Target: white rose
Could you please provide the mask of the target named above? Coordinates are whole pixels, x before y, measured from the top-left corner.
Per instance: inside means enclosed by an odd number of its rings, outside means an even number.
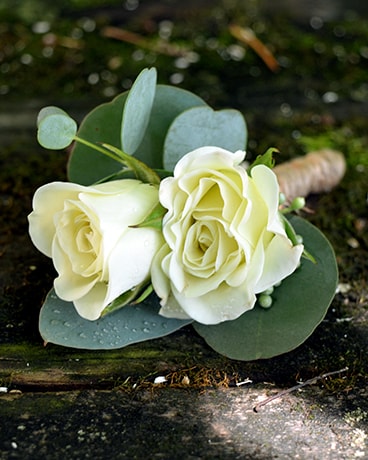
[[[215,147],[203,147],[187,154],[176,165],[173,177],[168,177],[161,182],[159,194],[161,204],[167,209],[163,222],[163,234],[166,242],[155,257],[151,273],[153,286],[161,301],[160,314],[167,317],[190,318],[204,324],[213,324],[235,319],[254,306],[257,294],[271,287],[289,275],[297,268],[303,249],[301,244],[294,246],[287,236],[278,211],[279,189],[276,176],[268,167],[261,165],[253,167],[250,178],[240,163],[244,160],[245,152],[239,151],[234,153]]]
[[[55,291],[61,299],[73,302],[79,314],[89,320],[98,319],[106,306],[120,295],[149,281],[152,258],[163,243],[161,231],[150,228],[131,228],[143,221],[158,202],[158,187],[128,179],[109,182],[92,186],[84,186],[72,183],[54,182],[43,186],[36,191],[33,200],[33,211],[29,216],[29,233],[34,244],[43,253],[52,258],[58,275],[54,282]]]

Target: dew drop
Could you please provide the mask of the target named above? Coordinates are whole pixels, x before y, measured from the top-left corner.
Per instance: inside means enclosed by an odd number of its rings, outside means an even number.
[[[133,333],[137,332],[137,329],[136,328],[132,328],[131,330]]]
[[[145,333],[149,333],[150,332],[150,328],[146,327],[141,330]]]
[[[50,322],[51,325],[55,326],[60,324],[60,321],[56,319],[52,319]]]
[[[79,332],[79,337],[84,339],[87,338],[86,334],[82,332],[80,334]]]
[[[66,327],[71,327],[71,324],[67,321],[66,321],[62,324]]]
[[[59,311],[61,310],[56,309],[55,310],[54,308],[53,313],[58,314],[62,313]]]

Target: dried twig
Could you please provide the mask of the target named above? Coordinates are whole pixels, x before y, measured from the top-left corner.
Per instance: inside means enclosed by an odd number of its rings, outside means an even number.
[[[118,40],[135,45],[142,48],[147,49],[154,52],[163,54],[174,57],[179,57],[187,55],[189,51],[184,47],[169,43],[163,40],[159,40],[155,42],[149,40],[138,34],[121,28],[110,26],[106,26],[101,33],[104,37],[110,38]]]
[[[256,54],[260,57],[271,71],[275,72],[279,70],[279,65],[277,61],[270,51],[256,36],[252,29],[248,28],[245,28],[235,24],[231,24],[229,28],[230,33],[237,39],[241,41],[251,47]]]
[[[307,380],[304,382],[282,391],[260,402],[256,406],[252,407],[254,412],[258,412],[261,407],[267,404],[272,401],[292,392],[298,390],[303,387],[309,385],[316,383],[318,381],[330,376],[345,372],[348,370],[348,366],[344,368],[339,370],[326,373]]]
[[[322,150],[311,152],[304,156],[278,165],[273,169],[278,179],[280,185],[280,189],[289,201],[298,196],[305,197],[312,193],[320,193],[329,191],[338,184],[344,175],[346,169],[346,165],[344,157],[340,152],[328,149],[322,149]]]

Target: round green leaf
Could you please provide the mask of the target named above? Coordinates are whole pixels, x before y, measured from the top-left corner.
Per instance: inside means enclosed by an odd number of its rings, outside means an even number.
[[[49,106],[42,109],[38,115],[37,124],[38,128],[37,137],[38,141],[43,147],[54,150],[57,150],[65,148],[71,144],[77,131],[77,124],[68,114],[58,107]]]
[[[90,142],[99,144],[106,143],[120,148],[121,142],[120,138],[123,108],[128,94],[128,92],[124,92],[115,98],[110,102],[99,105],[86,116],[80,126],[77,136]],[[80,143],[75,143],[69,159],[68,168],[68,176],[70,181],[84,185],[90,185],[98,181],[103,178],[118,172],[121,168],[121,164],[85,145]]]
[[[204,101],[193,93],[171,86],[157,85],[156,92],[147,128],[135,156],[152,168],[162,168],[162,155],[165,136],[170,125],[177,115],[190,107],[206,105]],[[129,92],[125,92],[116,97],[113,101],[98,106],[87,115],[81,124],[77,136],[93,143],[106,143],[121,148],[121,129],[123,109]],[[69,160],[68,169],[68,176],[70,181],[84,185],[89,185],[98,181],[103,178],[119,172],[121,168],[120,164],[106,156],[80,143],[75,143]]]
[[[306,247],[316,260],[316,264],[303,259],[301,266],[276,289],[272,295],[273,301],[271,308],[267,309],[262,308],[257,304],[253,310],[245,313],[237,320],[225,322],[211,326],[195,323],[194,328],[214,350],[230,358],[247,361],[271,357],[282,354],[296,348],[307,339],[324,317],[335,293],[338,279],[338,272],[334,252],[328,240],[316,227],[301,218],[293,216],[290,220],[296,232],[302,236]]]
[[[39,330],[44,341],[64,346],[82,349],[112,349],[121,348],[131,344],[167,335],[191,323],[191,320],[181,320],[164,318],[158,315],[159,306],[157,297],[152,295],[143,302],[137,305],[127,305],[122,308],[95,321],[88,321],[79,316],[74,307],[73,303],[63,301],[57,297],[53,288],[49,293],[41,309],[39,321]]]
[[[144,137],[135,155],[143,161],[153,168],[162,169],[163,165],[163,157],[164,141],[170,126],[176,117],[181,113],[189,108],[201,106],[207,106],[205,102],[198,96],[190,92],[173,86],[161,85],[157,85],[156,93],[154,103],[152,108],[151,115]]]
[[[232,109],[228,109],[215,111],[209,107],[195,107],[187,110],[176,117],[169,129],[165,140],[164,147],[163,163],[165,169],[172,170],[178,161],[187,153],[197,148],[205,146],[217,146],[234,152],[238,150],[244,150],[247,139],[247,130],[245,121],[242,115],[239,111]]]
[[[121,128],[121,141],[122,149],[125,153],[132,154],[136,151],[143,137],[149,121],[151,111],[156,89],[157,73],[155,68],[144,69],[138,76],[130,90],[124,107]]]

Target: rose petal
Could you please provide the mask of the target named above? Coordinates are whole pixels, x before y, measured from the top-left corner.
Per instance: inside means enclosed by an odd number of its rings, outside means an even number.
[[[121,294],[149,280],[151,266],[152,260],[157,250],[163,243],[160,232],[151,228],[131,228],[126,230],[119,240],[116,244],[108,260],[108,266],[109,278],[107,294],[103,305],[106,306]]]
[[[189,319],[191,318],[181,307],[171,292],[170,294],[166,301],[161,303],[163,304],[160,310],[159,309],[159,314],[167,318],[184,319]]]
[[[85,187],[77,184],[61,182],[53,182],[40,187],[35,193],[33,199],[33,211],[28,215],[29,227],[29,233],[32,241],[38,250],[49,257],[52,257],[52,243],[55,233],[55,227],[53,221],[54,215],[58,212],[63,209],[65,200],[70,199],[75,199],[79,192],[85,189]]]
[[[81,276],[74,271],[69,259],[57,240],[55,238],[53,245],[53,261],[55,268],[58,272],[59,276],[54,281],[55,291],[60,298],[67,301],[73,301],[86,295],[99,280],[99,274],[87,278]]]
[[[97,283],[91,290],[82,297],[73,301],[74,305],[79,315],[84,318],[91,321],[97,320],[101,315],[104,308],[104,301],[106,297],[106,293],[107,289],[106,283]]]
[[[188,171],[195,169],[199,170],[208,169],[212,169],[219,170],[219,169],[232,167],[240,164],[245,159],[245,152],[240,150],[234,153],[218,147],[210,146],[206,146],[197,149],[183,156],[176,165],[174,171],[174,177],[179,177],[183,175]]]
[[[106,258],[114,249],[117,242],[127,227],[137,225],[143,221],[151,209],[156,205],[158,198],[158,190],[154,187],[148,184],[143,184],[135,180],[127,180],[118,181],[118,191],[115,184],[115,192],[103,184],[95,186],[96,191],[91,190],[87,193],[80,194],[80,200],[86,205],[86,209],[92,222],[97,219],[101,234],[104,236],[104,245],[103,250]]]
[[[203,324],[217,324],[221,322],[236,319],[245,312],[253,308],[256,301],[255,295],[244,286],[236,288],[223,284],[218,288],[202,296],[194,297],[188,297],[176,291],[174,287],[172,289],[173,295],[180,306],[189,317]],[[164,312],[168,309],[174,309],[174,304],[170,296],[162,312]]]
[[[298,265],[304,248],[302,244],[293,246],[286,236],[275,235],[265,251],[265,258],[262,275],[255,286],[255,292],[258,293],[267,289],[281,281],[294,272]]]

